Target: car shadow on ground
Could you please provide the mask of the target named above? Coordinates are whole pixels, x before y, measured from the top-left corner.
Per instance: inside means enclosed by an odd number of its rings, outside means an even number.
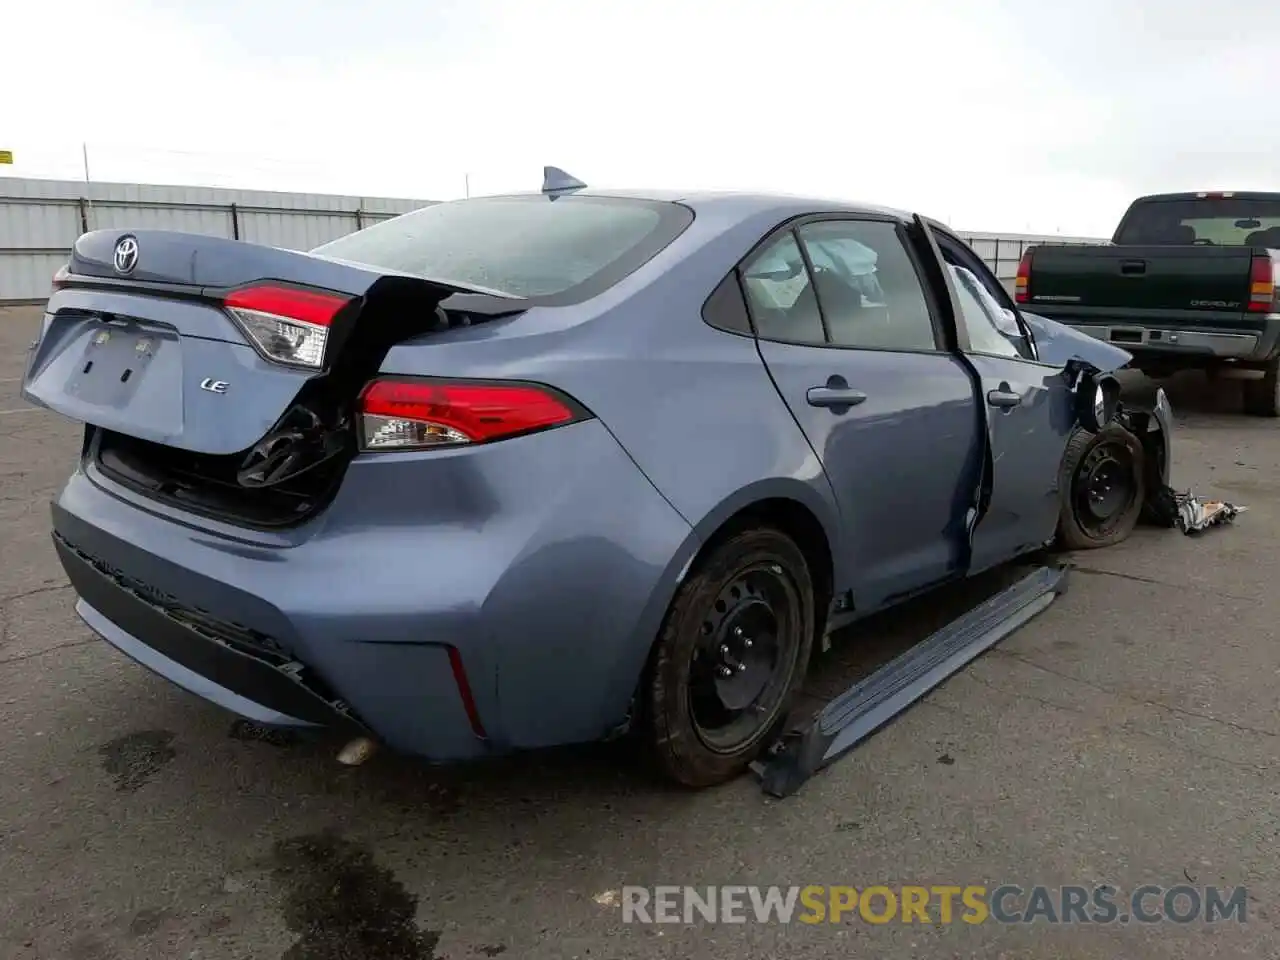
[[[1238,417],[1244,420],[1254,419],[1243,413],[1242,379],[1229,376],[1211,377],[1200,371],[1188,371],[1153,382],[1164,389],[1172,407],[1176,418],[1186,415],[1205,415]]]

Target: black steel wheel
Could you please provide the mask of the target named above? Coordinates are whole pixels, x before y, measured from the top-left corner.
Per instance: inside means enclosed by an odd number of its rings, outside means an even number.
[[[1136,526],[1145,502],[1145,453],[1138,439],[1119,424],[1109,424],[1096,434],[1078,428],[1070,439],[1060,469],[1060,490],[1061,510],[1059,526],[1059,540],[1067,549],[1089,549],[1113,545],[1126,539]]]
[[[814,632],[815,606],[809,569],[801,550],[780,531],[758,527],[727,537],[700,561],[676,595],[658,639],[646,691],[646,729],[659,764],[670,778],[687,786],[702,787],[720,783],[740,774],[772,741],[786,717],[792,695],[807,668]]]

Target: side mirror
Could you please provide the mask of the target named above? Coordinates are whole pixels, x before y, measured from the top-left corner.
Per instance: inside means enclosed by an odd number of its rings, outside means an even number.
[[[1087,371],[1082,373],[1076,389],[1075,401],[1077,421],[1085,429],[1095,434],[1114,420],[1118,410],[1121,387],[1115,377],[1093,371]]]

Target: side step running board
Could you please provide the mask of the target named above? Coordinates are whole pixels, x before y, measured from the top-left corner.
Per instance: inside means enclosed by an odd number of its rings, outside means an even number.
[[[777,797],[789,796],[818,771],[846,754],[857,744],[1049,606],[1066,588],[1067,568],[1041,567],[944,627],[831,700],[809,726],[781,741],[772,754],[752,766],[767,794]]]

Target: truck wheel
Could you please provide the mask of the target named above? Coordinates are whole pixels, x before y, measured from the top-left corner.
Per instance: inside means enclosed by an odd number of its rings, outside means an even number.
[[[1113,423],[1103,427],[1096,435],[1078,427],[1069,440],[1061,465],[1059,477],[1060,515],[1058,535],[1059,543],[1068,550],[1092,549],[1114,545],[1124,540],[1133,532],[1142,511],[1146,494],[1145,484],[1144,451],[1138,439],[1124,427]]]
[[[815,605],[810,571],[802,553],[790,538],[770,527],[741,531],[718,545],[699,563],[673,599],[657,642],[644,697],[646,738],[664,774],[684,786],[705,787],[725,782],[742,773],[776,736],[785,721],[792,697],[807,668],[815,624]]]
[[[1265,365],[1263,378],[1259,379],[1246,380],[1242,382],[1244,410],[1249,415],[1273,418],[1280,415],[1280,357]]]

